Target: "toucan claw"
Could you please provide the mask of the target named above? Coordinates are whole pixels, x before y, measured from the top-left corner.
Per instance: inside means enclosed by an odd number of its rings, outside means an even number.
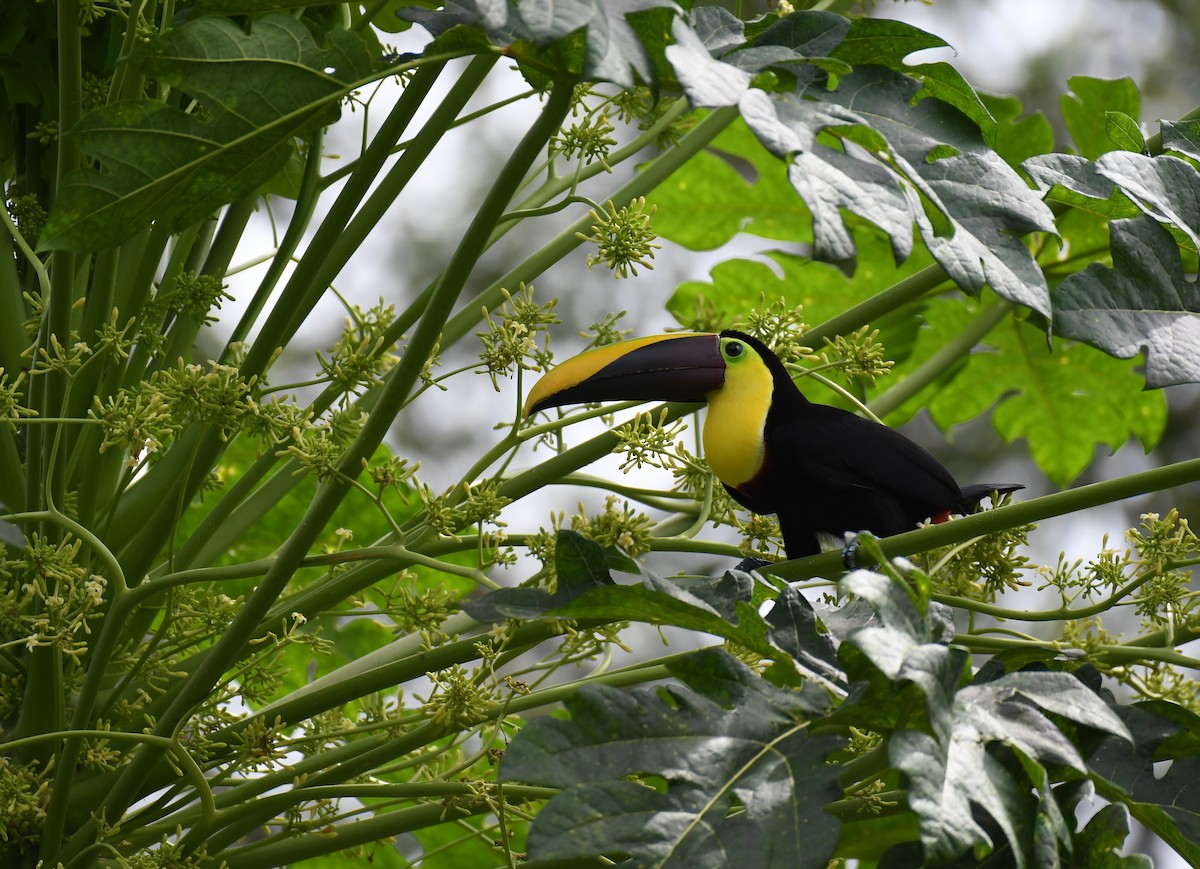
[[[841,559],[844,566],[847,570],[852,571],[857,569],[857,553],[859,546],[857,533],[852,532],[846,532],[845,537],[846,543],[841,552]]]
[[[771,561],[750,556],[744,558],[735,566],[735,570],[748,573],[757,570],[762,567],[772,564]]]

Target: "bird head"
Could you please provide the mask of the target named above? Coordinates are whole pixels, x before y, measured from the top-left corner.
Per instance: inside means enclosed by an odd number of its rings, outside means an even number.
[[[742,333],[729,330],[719,333],[677,333],[637,338],[591,350],[567,360],[542,377],[529,393],[525,405],[526,416],[545,409],[571,404],[613,400],[645,400],[704,402],[717,393],[752,379],[770,378],[782,364],[760,341]]]

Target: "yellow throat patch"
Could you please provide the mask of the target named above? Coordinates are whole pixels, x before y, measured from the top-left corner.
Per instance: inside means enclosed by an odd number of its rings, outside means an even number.
[[[716,476],[727,486],[737,487],[751,480],[760,470],[764,457],[764,429],[773,394],[773,378],[765,363],[751,347],[735,339],[722,339],[722,353],[726,362],[725,383],[707,396],[707,413],[703,429],[703,441],[706,459]],[[741,349],[740,355],[734,356],[728,351],[731,343],[736,343]]]

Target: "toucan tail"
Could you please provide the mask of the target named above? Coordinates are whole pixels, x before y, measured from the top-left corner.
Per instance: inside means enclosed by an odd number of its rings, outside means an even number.
[[[983,483],[981,484],[973,484],[961,487],[961,500],[959,504],[959,512],[965,513],[974,511],[982,499],[995,494],[1004,495],[1024,488],[1023,484],[1007,483],[1003,484]]]

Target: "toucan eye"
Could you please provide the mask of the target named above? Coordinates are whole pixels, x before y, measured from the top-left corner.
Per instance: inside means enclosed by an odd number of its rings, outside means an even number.
[[[741,356],[744,351],[744,347],[743,344],[737,341],[731,341],[726,344],[725,350],[727,357],[734,358]]]

